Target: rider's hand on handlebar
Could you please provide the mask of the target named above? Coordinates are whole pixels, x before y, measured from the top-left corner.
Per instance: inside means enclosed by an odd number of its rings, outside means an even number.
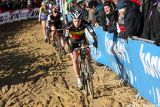
[[[69,38],[68,36],[66,37],[64,37],[64,42],[68,42]]]

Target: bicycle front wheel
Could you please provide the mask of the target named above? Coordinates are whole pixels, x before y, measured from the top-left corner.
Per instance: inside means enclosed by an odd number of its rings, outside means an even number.
[[[94,94],[93,83],[91,70],[89,61],[86,59],[85,58],[86,63],[88,76],[87,79],[87,85],[89,94],[92,99],[94,98]]]
[[[61,39],[59,36],[61,35],[56,35],[56,51],[57,49],[59,59],[62,60],[63,52],[62,54],[62,50]]]

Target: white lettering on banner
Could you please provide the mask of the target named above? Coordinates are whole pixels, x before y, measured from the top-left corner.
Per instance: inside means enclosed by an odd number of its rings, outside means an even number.
[[[111,40],[107,37],[108,35],[108,33],[106,33],[105,37],[106,35],[105,40],[106,52],[110,55],[114,56],[115,53],[119,59],[126,61],[130,64],[130,62],[128,54],[125,48],[125,43],[120,43],[120,41],[118,41],[114,44],[116,45],[113,44],[113,40]],[[114,53],[112,51],[113,49]],[[114,45],[114,47],[112,46]]]
[[[1,13],[0,16],[0,24],[4,24],[9,22],[10,20],[10,12],[4,12],[6,13]]]
[[[31,11],[30,16],[30,18],[38,18],[39,16],[39,8],[35,8]]]
[[[19,21],[20,19],[20,10],[17,10],[11,13],[11,18],[10,22]]]
[[[158,103],[154,105],[160,105],[160,88],[154,87],[152,85],[152,89],[149,90],[149,95],[150,93],[151,97],[154,97],[154,102],[156,102]]]
[[[144,68],[145,73],[155,78],[159,79],[160,77],[160,58],[157,56],[151,56],[149,52],[147,53],[143,53],[143,49],[144,45],[142,44],[141,43],[140,54],[140,58]]]
[[[19,11],[20,17],[19,19],[21,20],[22,19],[28,19],[29,17],[29,9],[24,9]]]
[[[109,38],[107,36],[108,33],[106,33],[105,42],[106,50],[108,54],[113,56],[112,51],[111,53],[111,49],[113,45],[113,41],[111,40],[109,40]]]

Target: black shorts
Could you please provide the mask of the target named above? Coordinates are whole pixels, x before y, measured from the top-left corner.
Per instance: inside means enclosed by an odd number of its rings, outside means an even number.
[[[61,21],[58,21],[54,22],[48,24],[51,26],[55,26],[56,29],[62,29],[62,22]]]
[[[77,40],[73,39],[71,41],[70,50],[71,54],[74,50],[75,49],[81,47],[82,44],[87,44],[86,40],[84,39]]]

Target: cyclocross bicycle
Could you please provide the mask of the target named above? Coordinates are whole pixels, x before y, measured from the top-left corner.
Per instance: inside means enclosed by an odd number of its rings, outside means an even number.
[[[82,80],[83,86],[83,88],[88,96],[89,94],[90,96],[93,100],[94,96],[93,83],[92,76],[93,78],[93,72],[92,74],[91,68],[92,66],[90,61],[89,63],[89,59],[86,57],[86,53],[87,49],[93,47],[91,44],[91,46],[87,46],[78,48],[75,49],[78,50],[80,55],[78,56],[80,56],[79,61],[80,59],[79,67],[80,65],[80,75]]]

